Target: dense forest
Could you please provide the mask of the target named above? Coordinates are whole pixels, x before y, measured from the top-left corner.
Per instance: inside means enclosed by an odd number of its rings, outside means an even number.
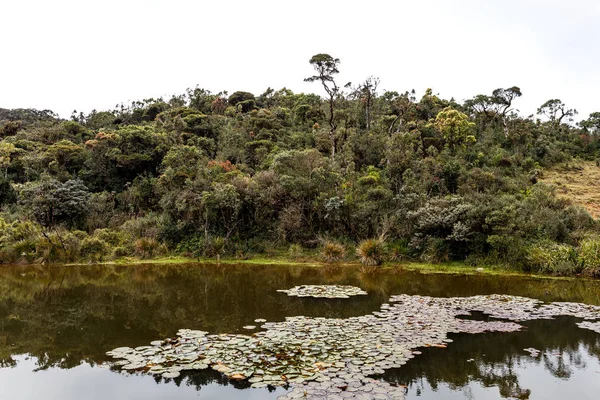
[[[522,94],[519,87],[500,88],[461,102],[441,98],[429,89],[419,98],[416,92],[380,91],[378,78],[370,77],[359,83],[343,85],[336,80],[340,61],[324,53],[311,57],[306,80],[325,96],[270,89],[259,95],[243,91],[212,93],[197,87],[170,98],[144,99],[106,111],[74,112],[68,121],[48,110],[0,109],[0,262],[60,262],[113,260],[125,257],[151,258],[166,255],[244,258],[255,256],[319,257],[328,262],[360,260],[367,264],[421,260],[433,263],[461,259],[472,265],[500,265],[527,271],[557,274],[600,274],[600,239],[597,222],[582,208],[556,196],[554,188],[539,181],[545,169],[576,159],[596,160],[600,154],[600,111],[575,124],[577,111],[556,98],[541,104],[536,114],[525,118],[514,111]]]

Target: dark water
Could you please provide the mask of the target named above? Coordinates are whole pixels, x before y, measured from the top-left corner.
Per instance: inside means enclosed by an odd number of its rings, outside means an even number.
[[[528,296],[548,301],[573,301],[600,305],[600,282],[545,280],[516,277],[432,275],[395,271],[366,276],[353,267],[330,270],[297,266],[136,265],[130,266],[37,267],[27,266],[0,266],[0,399],[264,399],[275,398],[286,390],[249,389],[231,384],[214,371],[187,374],[173,380],[166,380],[146,375],[122,374],[103,367],[106,351],[121,346],[137,346],[174,335],[180,328],[203,329],[214,333],[240,332],[257,317],[276,322],[295,315],[337,317],[365,315],[376,310],[393,294],[419,294],[435,296],[463,296],[498,293]],[[498,399],[502,398],[559,399],[597,399],[600,394],[600,335],[574,326],[575,319],[566,317],[550,321],[530,321],[523,332],[452,336],[454,342],[444,349],[429,348],[400,369],[389,371],[381,378],[407,386],[408,399]],[[275,291],[301,284],[351,284],[367,290],[370,295],[346,300],[298,299]],[[529,347],[540,349],[544,355],[534,359],[522,350]]]

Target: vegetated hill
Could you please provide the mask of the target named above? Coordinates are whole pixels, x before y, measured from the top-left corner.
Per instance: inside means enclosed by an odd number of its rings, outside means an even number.
[[[575,203],[582,206],[596,219],[600,218],[600,168],[595,161],[579,161],[562,164],[544,172],[541,181],[556,186],[558,195],[570,199]]]
[[[258,254],[321,254],[323,261],[357,260],[355,246],[368,238],[379,260],[421,259],[430,262],[465,260],[473,265],[498,264],[530,271],[570,274],[584,272],[600,276],[600,250],[599,225],[585,210],[558,196],[548,184],[539,181],[540,172],[574,159],[597,160],[600,154],[600,111],[577,124],[572,120],[577,111],[556,98],[541,104],[536,117],[522,117],[514,111],[523,92],[515,85],[460,101],[442,98],[429,88],[424,93],[378,90],[379,79],[371,77],[352,86],[335,83],[340,60],[318,53],[306,64],[306,79],[327,96],[269,89],[259,95],[243,91],[214,93],[197,87],[169,98],[147,99],[107,110],[73,113],[70,120],[55,118],[53,112],[23,109],[0,111],[0,262],[51,262],[111,259],[127,256],[150,257],[167,254],[243,258]]]

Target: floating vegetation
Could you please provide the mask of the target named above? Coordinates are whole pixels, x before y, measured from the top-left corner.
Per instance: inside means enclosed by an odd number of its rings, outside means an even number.
[[[583,322],[577,323],[577,327],[578,326],[581,328],[591,330],[595,332],[600,333],[600,322],[596,322],[592,323],[592,322],[585,321]]]
[[[399,368],[416,355],[421,354],[417,349],[423,347],[445,348],[453,341],[446,336],[451,333],[515,332],[523,327],[515,322],[566,315],[587,319],[600,319],[600,308],[576,303],[557,303],[543,304],[537,300],[521,297],[499,295],[446,298],[400,295],[390,297],[390,303],[381,305],[381,310],[368,315],[343,319],[316,317],[287,317],[283,322],[267,322],[260,327],[265,330],[251,335],[233,334],[209,334],[204,331],[184,329],[179,331],[176,338],[152,342],[151,346],[117,348],[106,354],[120,360],[113,365],[127,371],[142,371],[168,378],[176,378],[182,371],[212,368],[233,380],[247,380],[253,388],[282,386],[292,388],[281,400],[298,399],[340,399],[350,397],[361,399],[404,399],[404,389],[370,378],[392,368]],[[475,310],[506,321],[483,321],[460,319]],[[302,286],[288,291],[306,295],[312,291],[311,286]],[[600,327],[600,323],[581,322],[580,327],[594,330]],[[540,354],[537,349],[524,349],[534,357]],[[350,287],[337,287],[348,293]]]
[[[532,357],[536,358],[541,354],[540,350],[533,348],[525,348],[524,351],[529,353]]]
[[[278,292],[287,293],[288,296],[321,298],[338,299],[346,299],[352,296],[363,295],[367,295],[367,292],[357,287],[345,285],[302,285],[286,290],[278,290]]]

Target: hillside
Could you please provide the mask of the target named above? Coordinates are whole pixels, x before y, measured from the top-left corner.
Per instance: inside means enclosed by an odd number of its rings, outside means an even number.
[[[461,101],[442,98],[429,88],[423,93],[380,90],[378,77],[343,86],[336,82],[341,60],[319,53],[306,63],[306,80],[325,95],[270,89],[258,95],[244,91],[215,93],[196,87],[169,98],[146,99],[87,114],[75,112],[67,121],[48,110],[0,109],[0,262],[61,262],[111,260],[126,257],[150,258],[165,255],[248,258],[258,255],[287,254],[297,258],[308,254],[330,262],[356,261],[357,248],[365,264],[418,259],[428,262],[463,261],[476,265],[493,264],[530,271],[570,274],[597,268],[585,265],[586,253],[595,261],[597,224],[585,210],[555,195],[551,188],[539,179],[540,172],[574,159],[594,160],[600,156],[600,112],[575,125],[576,110],[555,98],[541,104],[536,117],[520,117],[515,108],[523,94],[518,86],[502,88]],[[595,214],[597,202],[588,185],[596,171],[592,165],[558,180]],[[551,171],[545,177],[554,184]]]
[[[544,171],[542,181],[549,184],[556,185],[558,194],[563,197],[571,199],[575,203],[581,205],[596,219],[600,218],[600,168],[595,162],[591,161],[586,162],[582,161],[571,163],[563,164],[546,171]]]

